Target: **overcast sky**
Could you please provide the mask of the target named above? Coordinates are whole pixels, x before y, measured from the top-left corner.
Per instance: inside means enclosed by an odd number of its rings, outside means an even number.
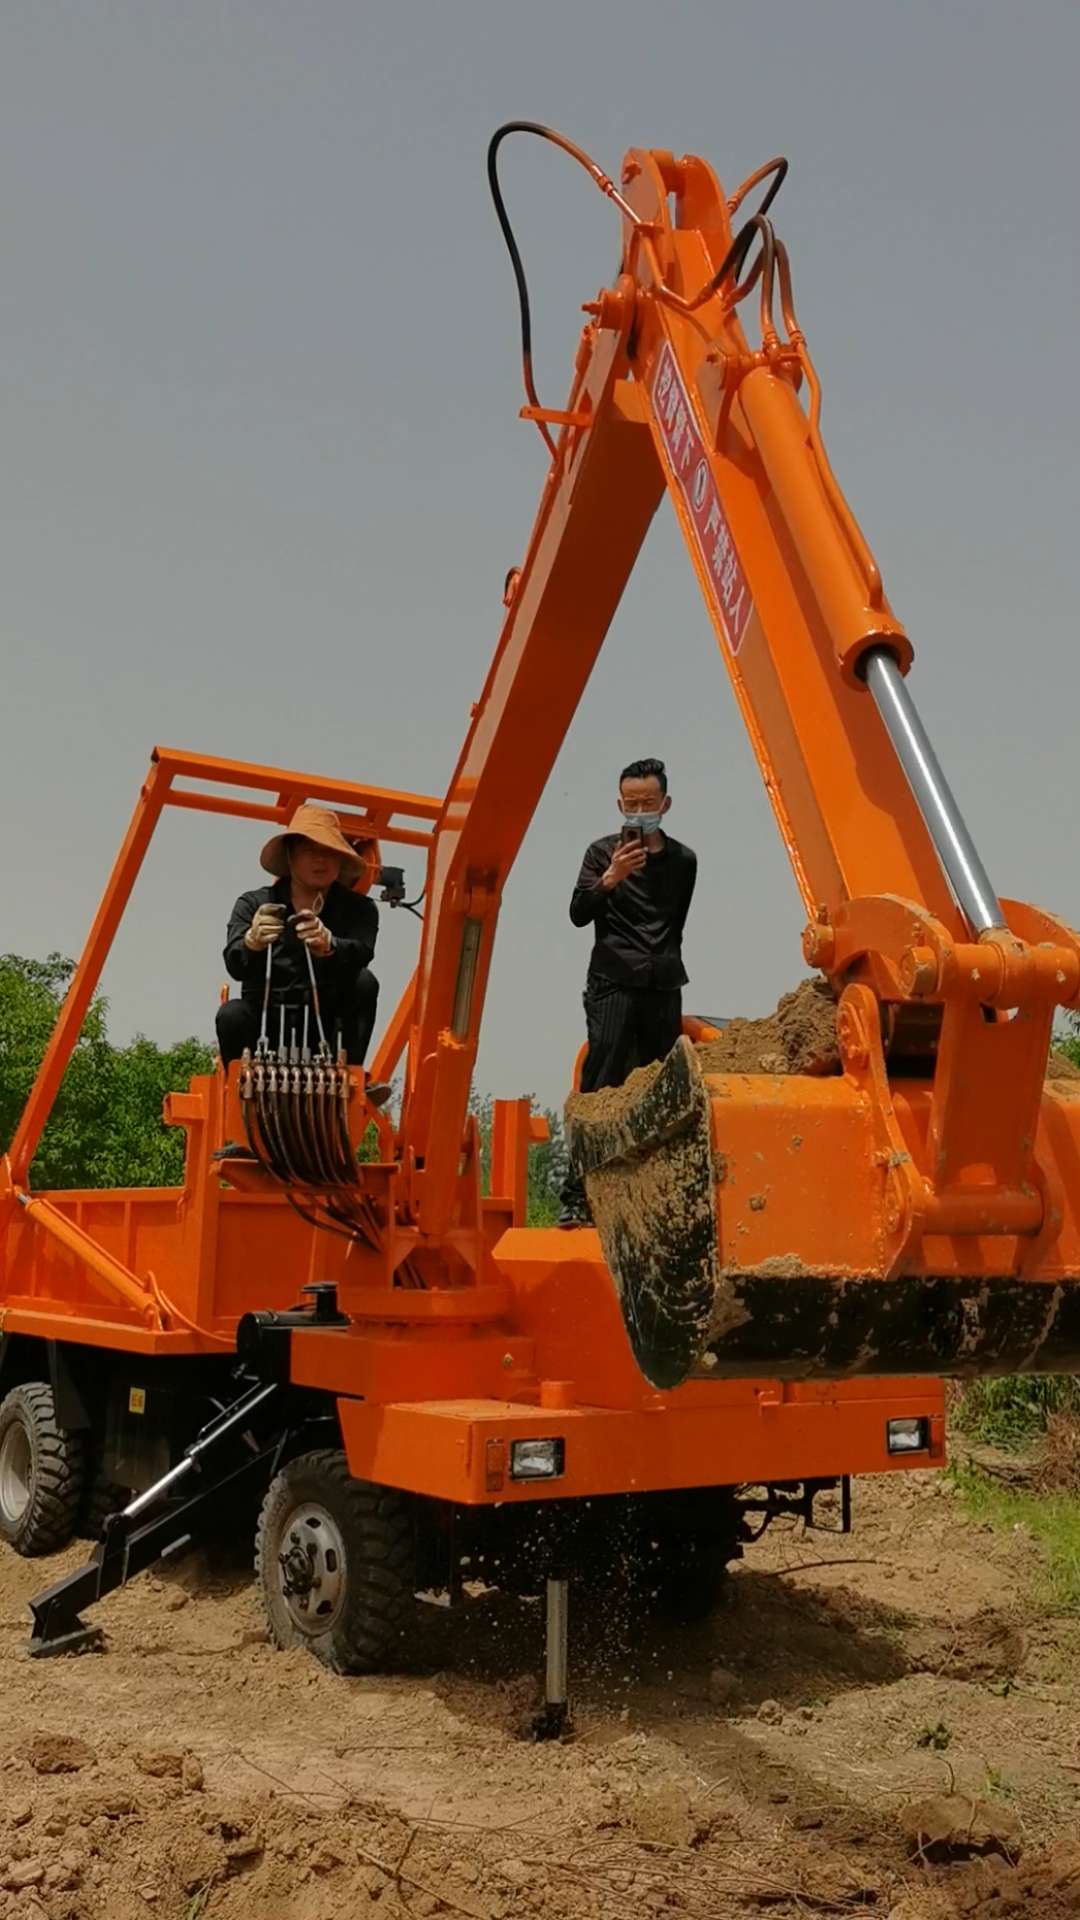
[[[792,255],[800,317],[823,380],[827,448],[917,650],[911,685],[1000,894],[1030,898],[1080,922],[1077,840],[1077,374],[1080,7],[1046,3],[652,4],[634,0],[306,0],[300,3],[4,0],[0,8],[0,632],[1,951],[79,951],[156,742],[434,793],[444,790],[499,631],[501,582],[526,541],[546,468],[539,435],[521,422],[516,303],[483,172],[489,133],[512,116],[554,123],[614,173],[630,145],[702,154],[729,187],[777,151],[792,162],[775,217]],[[625,758],[657,752],[670,764],[674,831],[698,849],[701,879],[687,939],[692,1009],[761,1014],[801,975],[799,902],[691,570],[664,504],[506,891],[477,1079],[486,1091],[561,1101],[578,1041],[588,941],[566,918],[582,848],[615,824],[614,779]],[[258,881],[259,828],[168,815],[106,974],[113,1038],[211,1036],[225,917],[237,891]],[[541,399],[563,403],[585,301],[611,276],[618,218],[570,162],[533,141],[506,148],[506,188],[531,276]],[[388,1012],[415,956],[416,921],[384,911],[378,965]]]

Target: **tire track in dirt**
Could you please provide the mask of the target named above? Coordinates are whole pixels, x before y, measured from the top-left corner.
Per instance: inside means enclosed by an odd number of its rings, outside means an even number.
[[[905,1920],[1020,1912],[1040,1920],[1080,1911],[1080,1713],[1072,1680],[1080,1631],[1037,1601],[1038,1551],[1026,1535],[995,1536],[972,1524],[946,1478],[898,1476],[856,1484],[856,1532],[849,1540],[780,1527],[748,1551],[715,1615],[691,1631],[646,1627],[611,1603],[575,1602],[572,1621],[576,1740],[564,1746],[534,1746],[519,1737],[538,1696],[542,1641],[540,1605],[485,1594],[454,1620],[435,1611],[411,1675],[345,1680],[266,1644],[249,1578],[194,1563],[115,1595],[97,1615],[109,1633],[106,1653],[38,1664],[26,1656],[25,1600],[80,1555],[29,1564],[0,1552],[0,1916],[31,1920],[198,1920],[198,1916],[345,1920],[345,1915],[464,1914],[471,1920],[682,1913],[693,1917],[875,1912]],[[952,1792],[997,1811],[1004,1850],[948,1864],[922,1857],[904,1833],[904,1807]],[[89,1750],[72,1772],[41,1772],[35,1735],[72,1736]]]

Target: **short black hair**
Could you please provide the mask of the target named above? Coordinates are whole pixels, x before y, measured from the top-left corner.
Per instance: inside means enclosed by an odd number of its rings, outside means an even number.
[[[665,764],[658,758],[644,758],[632,762],[623,769],[619,778],[619,787],[628,779],[646,780],[650,778],[656,778],[662,795],[666,796],[668,789],[667,774]]]

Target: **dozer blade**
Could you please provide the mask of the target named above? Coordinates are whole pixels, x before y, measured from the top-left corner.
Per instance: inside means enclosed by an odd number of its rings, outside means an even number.
[[[653,1075],[643,1078],[638,1096],[621,1091],[574,1097],[568,1108],[568,1144],[581,1174],[637,1364],[650,1384],[663,1390],[681,1384],[705,1352],[721,1286],[709,1099],[692,1044],[684,1036]]]

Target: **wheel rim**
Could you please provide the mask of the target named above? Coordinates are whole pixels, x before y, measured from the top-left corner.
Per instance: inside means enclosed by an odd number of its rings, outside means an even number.
[[[314,1637],[328,1632],[336,1622],[344,1604],[346,1581],[346,1558],[342,1532],[332,1515],[319,1502],[307,1501],[293,1509],[285,1518],[279,1538],[278,1563],[282,1598],[292,1625],[302,1634]]]
[[[0,1512],[8,1524],[15,1524],[22,1519],[30,1504],[33,1490],[33,1468],[30,1436],[23,1424],[17,1420],[10,1425],[0,1441]]]

